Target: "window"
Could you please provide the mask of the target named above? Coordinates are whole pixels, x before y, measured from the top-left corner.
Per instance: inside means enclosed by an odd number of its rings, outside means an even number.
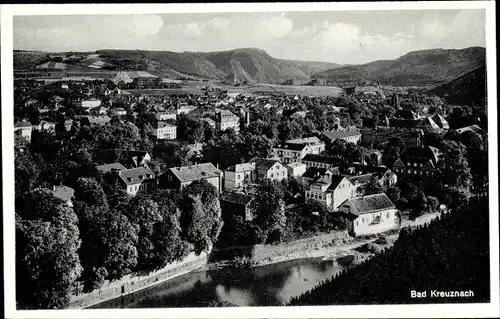
[[[364,223],[364,218],[362,218],[362,223]]]
[[[414,162],[414,167],[417,167],[417,164],[418,163]]]
[[[356,226],[359,226],[359,221],[356,221]]]
[[[389,218],[390,213],[388,211],[386,214],[386,218]]]
[[[411,163],[409,162],[408,161],[407,166],[411,166]]]
[[[274,174],[272,172],[270,176],[272,179],[274,176]]]
[[[420,167],[423,167],[423,163],[420,163]]]
[[[237,175],[237,179],[240,180],[241,178],[241,176],[239,175]]]
[[[136,185],[135,187],[135,191],[137,191],[138,187]]]

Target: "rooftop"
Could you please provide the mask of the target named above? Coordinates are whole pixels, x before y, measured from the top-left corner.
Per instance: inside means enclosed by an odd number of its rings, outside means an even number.
[[[226,171],[235,172],[242,172],[251,171],[255,170],[255,163],[240,163],[242,164],[237,164],[226,169]]]
[[[314,162],[325,163],[339,166],[343,164],[343,160],[340,159],[335,157],[325,155],[313,154],[307,154],[303,159],[303,161],[309,161]]]
[[[221,194],[220,200],[223,201],[247,206],[253,199],[253,196],[239,193],[235,192],[223,192],[225,193]]]
[[[126,169],[119,172],[119,176],[123,182],[127,185],[132,185],[137,184],[145,180],[148,180],[155,179],[155,177],[154,173],[150,170],[144,167],[136,167],[138,168]]]
[[[335,140],[340,138],[344,138],[348,137],[361,135],[361,133],[356,129],[348,129],[350,130],[336,131],[325,131],[324,130],[323,135],[332,140]]]
[[[198,180],[203,178],[216,177],[221,177],[221,171],[215,167],[212,163],[203,163],[200,164],[188,166],[169,168],[168,171],[170,171],[181,181],[187,181]]]
[[[107,164],[95,166],[96,169],[103,174],[105,174],[113,170],[126,170],[126,167],[119,163],[110,163],[112,164]]]
[[[301,144],[281,144],[283,145],[276,146],[275,149],[286,150],[298,151],[302,151],[305,147],[309,147],[307,145]]]
[[[71,188],[66,186],[54,186],[54,187],[51,191],[54,196],[55,197],[60,199],[65,202],[70,201],[74,195],[74,189]]]
[[[351,198],[346,200],[355,210],[354,214],[359,215],[371,213],[385,210],[390,209],[395,209],[395,206],[385,193],[380,193],[382,194],[377,194],[366,196]]]

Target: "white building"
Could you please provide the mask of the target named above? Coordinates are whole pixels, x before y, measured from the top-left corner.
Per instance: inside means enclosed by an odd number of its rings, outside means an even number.
[[[298,162],[293,163],[285,164],[288,169],[288,176],[291,177],[300,177],[306,172],[307,166],[306,164]]]
[[[224,172],[224,190],[230,190],[241,187],[246,184],[254,182],[254,178],[255,164],[254,162],[248,163],[237,164],[234,166],[227,168]]]
[[[177,118],[177,114],[174,112],[157,112],[155,116],[157,120],[161,121],[165,121],[169,119],[171,119],[175,121]]]
[[[311,155],[312,154],[320,154],[324,151],[326,146],[324,142],[322,142],[318,137],[312,136],[314,137],[310,137],[300,138],[287,140],[286,139],[285,144],[293,144],[306,145],[310,147],[312,151]]]
[[[101,100],[93,98],[91,98],[86,100],[82,100],[76,101],[74,102],[77,107],[90,108],[95,108],[100,106],[101,104]]]
[[[216,129],[218,131],[224,131],[231,128],[238,132],[239,132],[240,127],[239,122],[239,117],[227,110],[219,110],[221,111],[217,112],[215,117]]]
[[[354,196],[354,188],[351,182],[344,177],[339,175],[324,175],[315,180],[309,185],[309,189],[305,191],[305,198],[307,199],[319,201],[326,205],[327,208],[331,210],[337,210],[338,208],[345,200]]]
[[[159,121],[157,124],[156,130],[154,130],[154,135],[155,135],[157,139],[162,139],[175,140],[176,138],[176,126],[168,123]]]
[[[398,215],[398,210],[386,194],[382,193],[362,197],[358,197],[347,199],[341,206],[339,210],[346,214],[346,225],[349,232],[352,236],[367,235],[383,232],[400,227],[400,218]]]
[[[287,164],[297,162],[301,162],[304,157],[308,154],[310,154],[314,151],[308,145],[300,144],[285,144],[280,146],[273,148],[274,153],[278,156],[283,163]]]

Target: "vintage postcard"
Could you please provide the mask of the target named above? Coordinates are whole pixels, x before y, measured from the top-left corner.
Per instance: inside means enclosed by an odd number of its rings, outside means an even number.
[[[4,264],[6,318],[286,318],[499,317],[497,121],[495,3],[490,1],[344,3],[275,3],[1,5]]]

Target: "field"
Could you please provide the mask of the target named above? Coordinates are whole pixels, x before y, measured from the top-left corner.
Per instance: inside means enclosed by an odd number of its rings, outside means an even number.
[[[259,84],[261,85],[249,87],[247,90],[251,92],[270,92],[283,93],[287,95],[317,96],[338,96],[342,94],[343,90],[339,87],[321,86],[291,86],[281,85]]]

